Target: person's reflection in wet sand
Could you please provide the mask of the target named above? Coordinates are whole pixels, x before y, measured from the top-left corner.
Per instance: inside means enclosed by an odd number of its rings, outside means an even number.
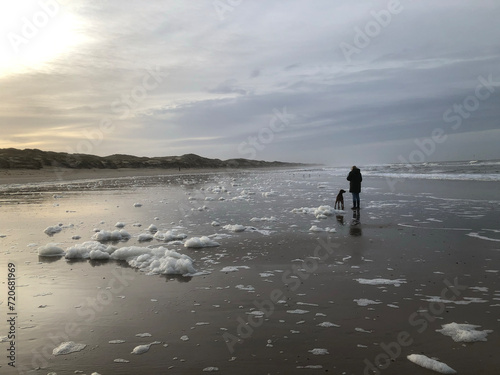
[[[360,211],[359,209],[355,209],[354,211],[353,209],[353,218],[350,225],[350,229],[349,232],[351,236],[361,236],[362,232],[360,220]]]

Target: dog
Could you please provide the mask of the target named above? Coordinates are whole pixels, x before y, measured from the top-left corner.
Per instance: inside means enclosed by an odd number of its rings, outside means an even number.
[[[335,204],[334,207],[336,210],[338,205],[338,208],[344,210],[344,200],[343,195],[346,191],[342,189],[341,189],[338,194],[336,198]]]

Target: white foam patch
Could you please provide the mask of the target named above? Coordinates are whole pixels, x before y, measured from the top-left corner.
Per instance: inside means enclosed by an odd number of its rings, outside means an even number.
[[[123,229],[119,229],[121,230],[105,231],[107,230],[100,231],[94,234],[91,239],[93,240],[100,241],[125,241],[131,238],[131,236],[128,232]]]
[[[149,344],[139,345],[135,347],[131,353],[132,354],[140,355],[141,354],[145,353],[149,350],[151,346],[156,344],[160,344],[162,342],[156,341]]]
[[[254,217],[249,220],[252,222],[275,222],[279,220],[276,217],[272,216],[270,217],[264,217],[260,218]]]
[[[241,232],[245,231],[247,227],[239,224],[229,225],[231,224],[223,226],[223,229],[234,232]]]
[[[233,232],[237,233],[242,232],[256,232],[260,233],[264,235],[268,235],[272,232],[268,230],[260,230],[254,227],[250,226],[245,226],[238,224],[234,224],[236,225],[227,225],[223,226],[223,229]]]
[[[325,355],[329,354],[328,350],[323,348],[316,348],[308,351],[314,355]]]
[[[326,321],[324,322],[323,322],[319,324],[318,325],[318,326],[327,328],[332,327],[339,327],[341,326],[336,324]]]
[[[151,233],[142,233],[144,234],[139,234],[137,238],[139,242],[145,242],[153,240],[154,237],[153,236]]]
[[[38,248],[38,255],[40,256],[51,257],[64,256],[65,254],[64,250],[58,246],[57,245],[56,243],[49,243],[45,245]]]
[[[258,310],[253,310],[255,311],[247,312],[245,313],[248,315],[252,315],[258,317],[262,317],[266,314],[262,311]]]
[[[105,245],[97,241],[88,241],[81,244],[74,245],[66,249],[65,258],[68,259],[91,259],[102,260],[109,259],[111,254],[116,248],[112,246]]]
[[[255,291],[255,288],[251,285],[247,285],[247,286],[240,284],[238,285],[236,285],[235,288],[242,290],[251,292]]]
[[[370,299],[366,299],[362,298],[363,299],[354,299],[355,302],[360,306],[366,306],[375,304],[379,304],[383,302],[371,300]]]
[[[154,235],[154,238],[158,240],[166,242],[182,240],[188,237],[187,236],[187,235],[183,233],[177,233],[176,231],[172,231],[162,232],[157,231]]]
[[[399,287],[401,284],[406,283],[406,279],[397,279],[393,280],[380,278],[373,279],[369,279],[359,278],[354,280],[358,281],[358,283],[366,285],[393,285],[397,287]]]
[[[324,229],[313,224],[309,230],[311,232],[328,232],[333,233],[337,231],[335,230],[337,229],[328,227]]]
[[[83,350],[87,345],[86,344],[76,343],[72,341],[67,341],[69,342],[64,342],[54,349],[53,350],[53,355],[64,355]]]
[[[487,334],[494,332],[491,330],[485,330],[481,331],[475,329],[482,326],[477,325],[467,324],[459,324],[455,322],[443,325],[441,329],[435,331],[442,333],[443,335],[451,337],[455,342],[468,342],[487,341]]]
[[[204,372],[215,372],[219,371],[219,368],[218,367],[210,366],[211,367],[207,367],[202,370]]]
[[[304,314],[309,313],[309,311],[300,309],[297,309],[293,310],[288,310],[285,312],[292,314]]]
[[[336,213],[343,213],[346,211],[340,210],[336,210],[330,206],[328,205],[323,205],[316,208],[309,208],[307,207],[295,208],[290,211],[293,213],[311,214],[315,216],[317,218],[323,218],[334,215]]]
[[[220,246],[220,244],[206,236],[201,236],[203,237],[193,237],[187,240],[184,244],[185,247],[190,248],[196,248],[213,247]]]
[[[273,197],[278,196],[278,192],[274,191],[271,191],[267,192],[263,192],[262,195],[264,197]]]
[[[145,332],[147,333],[141,333],[134,335],[137,337],[151,337],[152,335],[152,334]]]
[[[222,272],[235,272],[239,270],[240,269],[250,269],[250,267],[246,266],[226,266],[219,271]]]
[[[60,226],[48,226],[44,231],[44,233],[50,236],[51,236],[62,231],[62,227]]]
[[[193,266],[193,259],[186,255],[161,247],[153,249],[145,247],[132,246],[130,247],[124,247],[116,250],[111,254],[110,258],[116,260],[125,260],[132,267],[144,272],[149,275],[164,274],[176,274],[188,276],[193,275],[197,272]]]
[[[500,242],[500,239],[494,238],[489,237],[480,235],[479,234],[478,232],[472,232],[467,234],[467,236],[468,236],[484,240],[492,241],[496,242]]]
[[[276,276],[273,273],[265,272],[261,273],[259,273],[259,276],[264,278]]]
[[[424,355],[416,354],[407,355],[407,359],[416,364],[422,367],[444,374],[456,374],[457,372],[446,364],[430,358]]]
[[[431,302],[435,302],[449,304],[463,305],[467,305],[473,303],[485,303],[489,301],[480,298],[470,297],[465,297],[461,300],[448,300],[444,299],[439,296],[427,296],[428,297],[427,299],[423,299],[423,301]]]
[[[359,327],[356,327],[355,330],[356,332],[367,333],[372,333],[372,332]]]

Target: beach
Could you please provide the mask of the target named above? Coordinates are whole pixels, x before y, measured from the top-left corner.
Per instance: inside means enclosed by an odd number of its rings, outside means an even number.
[[[0,183],[0,247],[0,277],[3,287],[0,296],[0,348],[15,355],[15,369],[6,355],[0,358],[1,373],[114,374],[198,374],[209,372],[224,374],[309,374],[329,372],[335,374],[437,374],[408,359],[417,354],[440,361],[461,374],[496,374],[498,367],[500,292],[500,201],[498,180],[404,178],[396,182],[380,175],[364,175],[360,211],[352,211],[350,193],[344,194],[345,211],[332,209],[339,189],[348,190],[347,169],[299,168],[294,169],[172,171],[122,170],[63,171],[61,178],[53,178],[55,171],[2,171]],[[9,273],[15,276],[15,305],[9,304]],[[15,333],[15,344],[5,337]],[[69,354],[53,354],[57,348]]]

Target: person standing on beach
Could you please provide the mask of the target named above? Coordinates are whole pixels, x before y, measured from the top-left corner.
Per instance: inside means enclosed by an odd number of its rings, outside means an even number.
[[[350,187],[349,192],[352,193],[353,202],[353,206],[352,209],[360,209],[360,200],[359,193],[361,192],[361,188],[362,176],[360,170],[360,169],[355,166],[353,166],[347,177],[347,179],[350,183]]]

